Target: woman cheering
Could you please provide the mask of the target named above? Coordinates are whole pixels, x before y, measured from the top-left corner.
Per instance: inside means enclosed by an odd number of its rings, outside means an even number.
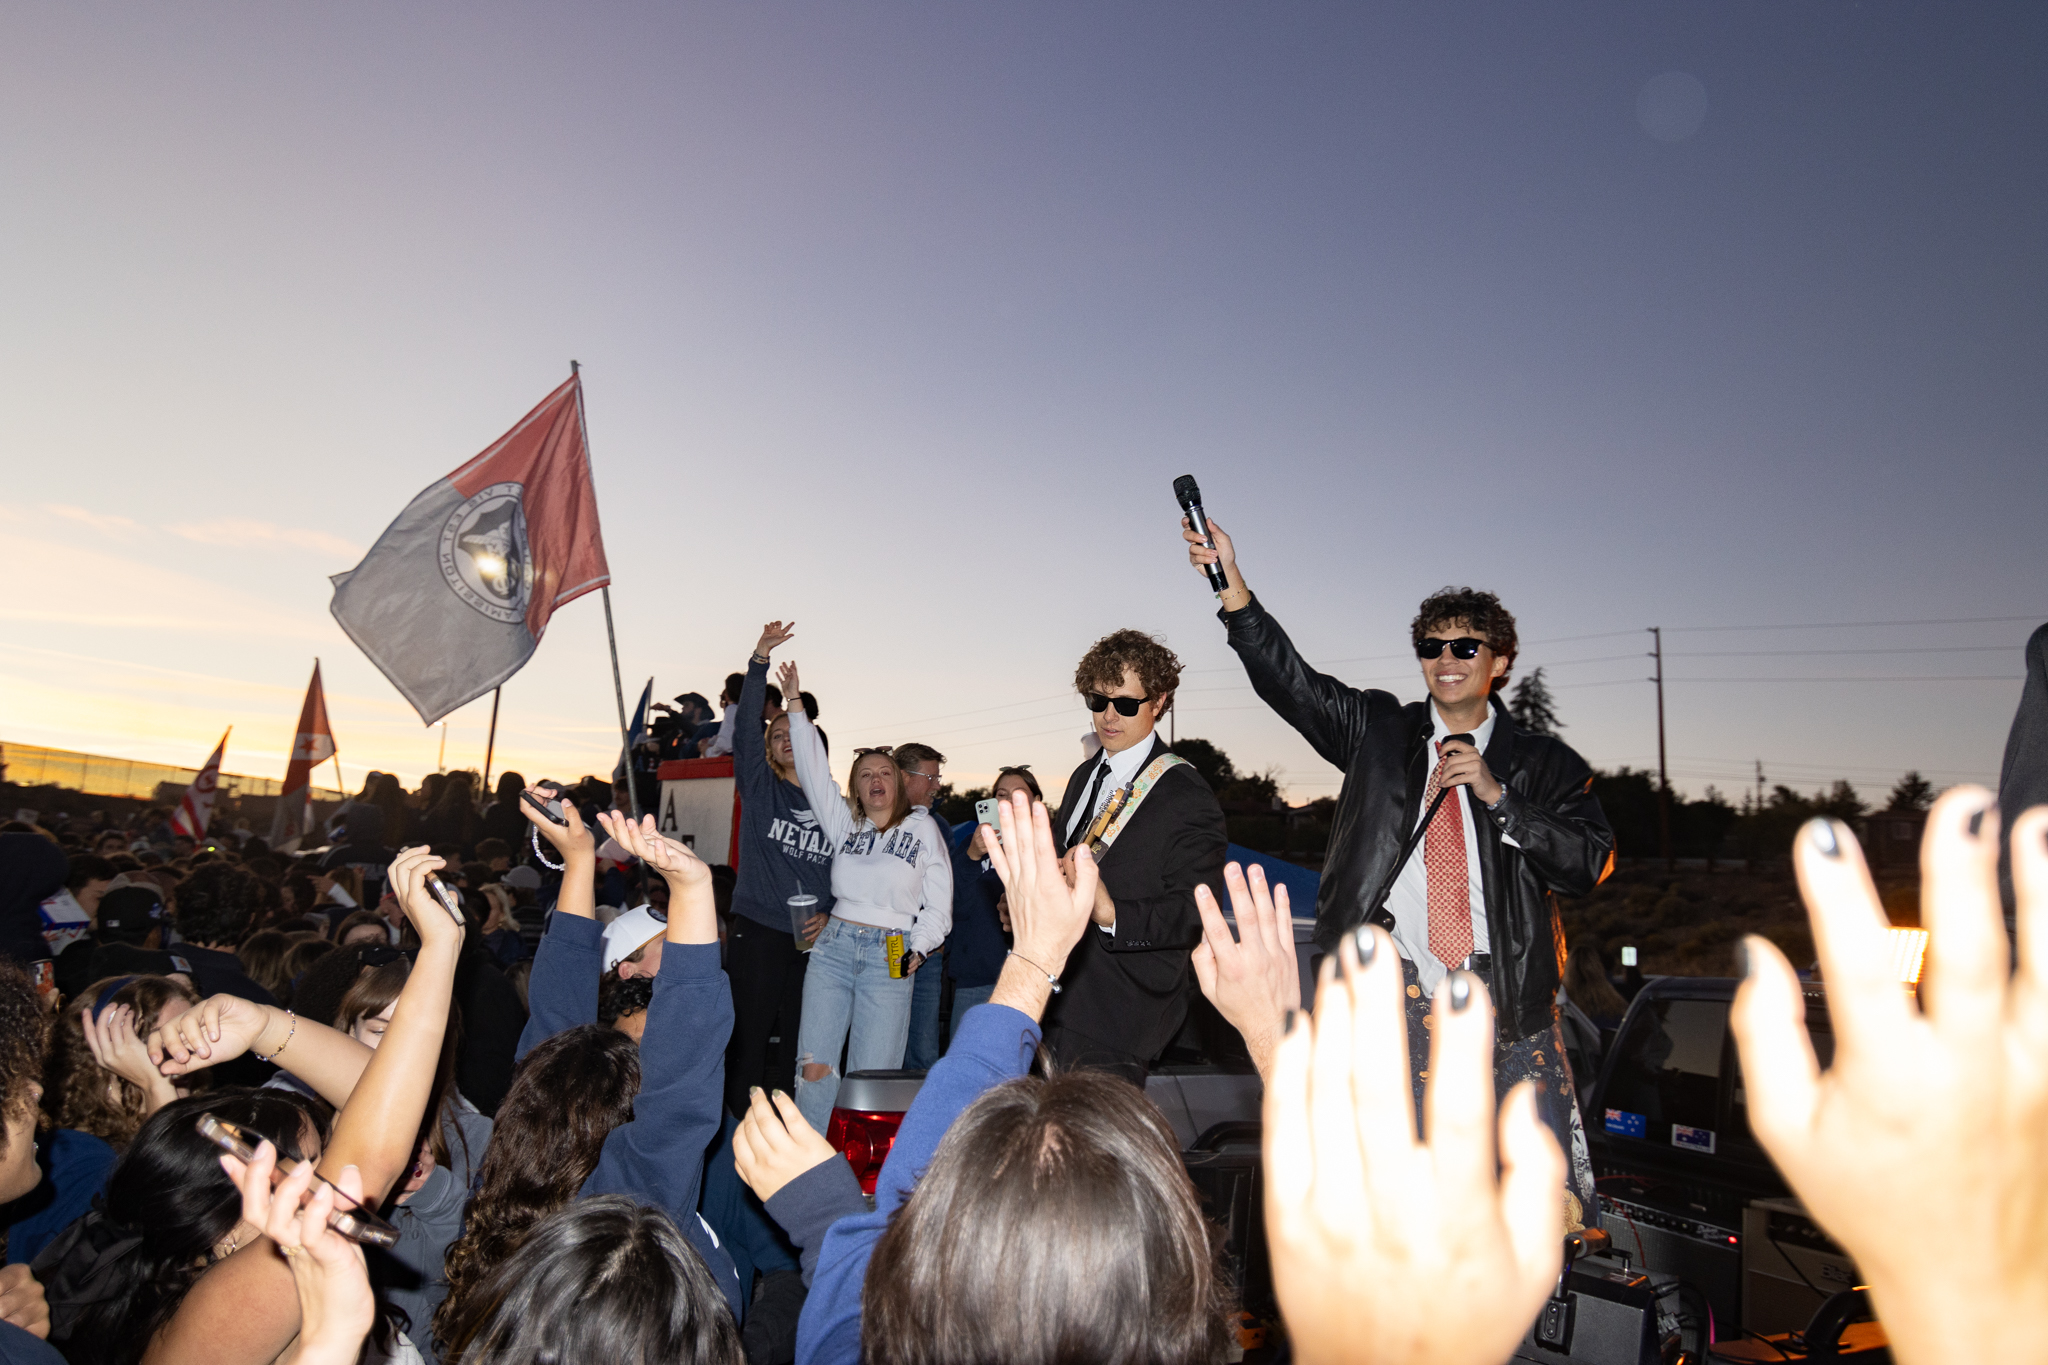
[[[950,929],[952,893],[951,858],[930,815],[911,807],[900,769],[886,748],[856,750],[847,796],[842,803],[830,774],[827,751],[803,709],[797,667],[791,662],[781,666],[780,679],[799,784],[834,850],[831,870],[832,914],[816,941],[804,984],[795,1098],[813,1127],[824,1132],[836,1098],[842,1045],[851,1071],[900,1067],[908,1031],[913,975],[927,954],[944,942]],[[900,935],[902,957],[891,962],[890,940]]]

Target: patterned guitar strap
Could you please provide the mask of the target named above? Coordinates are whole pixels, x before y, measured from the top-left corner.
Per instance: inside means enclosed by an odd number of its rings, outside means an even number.
[[[1154,759],[1126,786],[1116,790],[1089,826],[1083,840],[1093,856],[1099,859],[1113,844],[1159,778],[1172,768],[1188,761],[1173,753],[1165,753]]]

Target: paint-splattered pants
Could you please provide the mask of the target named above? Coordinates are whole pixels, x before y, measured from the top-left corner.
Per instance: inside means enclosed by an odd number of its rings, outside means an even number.
[[[1495,1083],[1497,1100],[1523,1079],[1533,1082],[1538,1113],[1552,1131],[1567,1159],[1567,1187],[1579,1202],[1584,1220],[1596,1226],[1593,1173],[1560,1024],[1555,1021],[1547,1028],[1502,1047],[1496,1044]],[[1423,1131],[1423,1097],[1430,1066],[1431,1000],[1421,992],[1414,963],[1402,958],[1411,1075],[1419,1131]]]

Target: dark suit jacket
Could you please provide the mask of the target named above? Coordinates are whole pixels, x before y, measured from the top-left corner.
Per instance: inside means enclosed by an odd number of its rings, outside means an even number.
[[[1112,937],[1091,924],[1068,960],[1061,993],[1053,997],[1045,1018],[1046,1029],[1072,1029],[1150,1062],[1172,1040],[1184,1020],[1190,983],[1190,953],[1202,938],[1194,888],[1206,882],[1221,903],[1226,903],[1222,873],[1227,843],[1223,813],[1208,784],[1191,765],[1181,763],[1162,775],[1100,862],[1102,879],[1116,905],[1116,932]],[[1089,759],[1070,777],[1054,833],[1064,853],[1067,827],[1077,805],[1086,800],[1096,759]],[[1155,735],[1146,764],[1168,749]]]

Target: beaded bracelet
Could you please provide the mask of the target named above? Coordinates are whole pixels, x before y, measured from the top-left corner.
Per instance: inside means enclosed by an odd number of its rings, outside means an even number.
[[[296,1025],[295,1011],[287,1010],[288,1019],[291,1021],[287,1036],[275,1051],[267,1056],[263,1055],[251,1048],[251,1054],[256,1057],[259,1061],[268,1062],[272,1061],[283,1052],[295,1035]]]

